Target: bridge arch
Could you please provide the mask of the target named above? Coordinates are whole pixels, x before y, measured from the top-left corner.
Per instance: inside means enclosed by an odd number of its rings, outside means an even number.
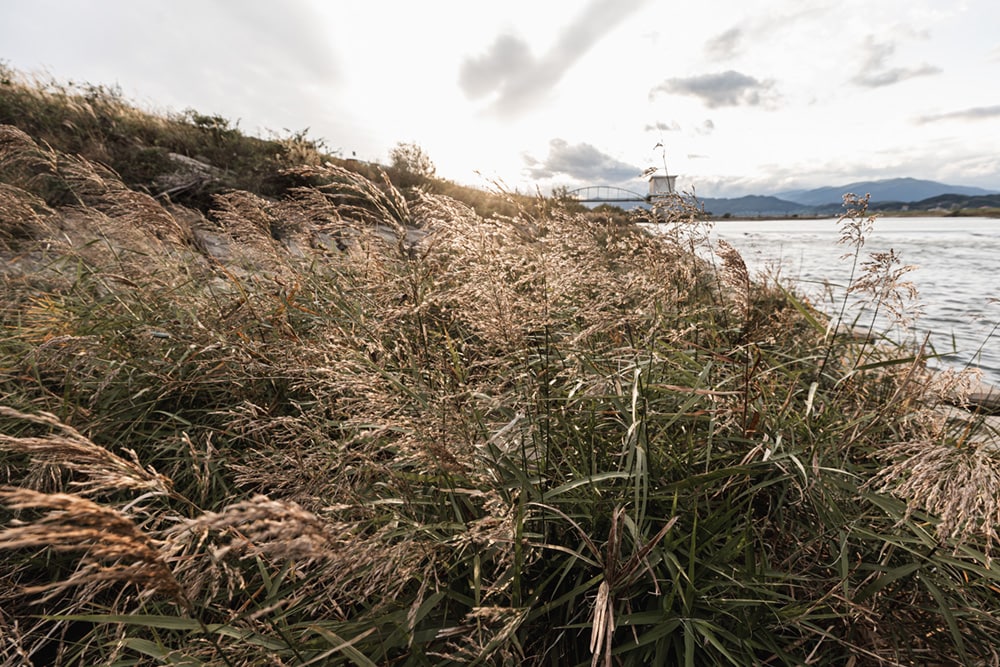
[[[582,203],[615,203],[638,202],[649,202],[649,197],[617,186],[602,185],[588,186],[569,191],[565,194]]]

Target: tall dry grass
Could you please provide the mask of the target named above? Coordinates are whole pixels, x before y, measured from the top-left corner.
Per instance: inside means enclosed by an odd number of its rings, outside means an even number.
[[[68,156],[79,156],[113,170],[128,188],[157,196],[206,213],[214,208],[214,196],[236,190],[280,198],[291,188],[305,184],[298,175],[282,170],[331,162],[376,182],[384,168],[397,188],[407,193],[417,188],[459,199],[483,215],[502,213],[510,215],[532,198],[524,196],[501,197],[484,190],[431,177],[407,164],[384,166],[377,163],[344,158],[321,138],[310,136],[308,130],[268,132],[263,136],[250,136],[226,118],[189,109],[179,113],[144,110],[126,98],[117,87],[65,82],[43,75],[24,75],[0,61],[0,125],[15,125],[38,141]],[[62,187],[41,188],[42,199],[52,204],[65,204],[68,191]]]
[[[735,248],[721,246],[719,271],[693,251],[707,239],[696,212],[679,201],[629,223],[511,199],[512,215],[483,218],[463,202],[427,192],[404,198],[388,180],[369,180],[330,164],[299,167],[288,175],[303,185],[276,199],[249,192],[220,193],[205,216],[125,190],[112,174],[5,127],[0,158],[3,273],[0,438],[0,548],[0,656],[6,664],[870,664],[995,663],[997,577],[989,559],[995,535],[996,508],[974,488],[993,473],[989,440],[961,439],[927,400],[920,352],[831,334],[828,318],[776,284],[753,280]],[[866,214],[855,209],[841,221],[860,268]],[[44,204],[44,191],[64,188],[64,204]],[[874,290],[875,300],[889,308],[894,291]]]

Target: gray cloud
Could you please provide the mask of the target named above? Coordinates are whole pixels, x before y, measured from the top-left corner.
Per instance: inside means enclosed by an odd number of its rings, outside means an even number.
[[[712,61],[719,62],[730,60],[742,54],[754,45],[783,39],[782,35],[814,30],[816,21],[829,21],[825,17],[837,4],[822,0],[817,3],[802,2],[786,3],[787,7],[768,7],[767,13],[751,9],[737,16],[728,16],[736,25],[708,39],[703,48],[705,56]]]
[[[602,152],[591,144],[583,143],[572,145],[562,139],[557,138],[550,141],[548,157],[541,161],[529,155],[523,155],[528,175],[534,179],[545,179],[557,176],[564,176],[592,184],[611,183],[620,183],[638,178],[642,168],[622,162]]]
[[[852,80],[859,85],[871,88],[882,87],[894,84],[917,77],[938,74],[942,71],[934,66],[925,64],[918,67],[910,68],[890,68],[882,71],[858,73]]]
[[[658,120],[655,124],[647,124],[643,131],[650,132],[677,131],[681,130],[680,125],[675,121],[671,121],[669,124]]]
[[[248,0],[237,5],[223,0],[175,0],[169,3],[149,3],[130,0],[66,3],[55,0],[36,0],[22,5],[0,25],[0,40],[9,56],[16,58],[18,52],[48,54],[44,63],[25,62],[25,66],[52,68],[53,74],[96,83],[118,82],[128,95],[137,93],[175,107],[197,106],[204,113],[220,113],[234,120],[252,109],[263,124],[298,121],[307,125],[314,112],[303,104],[302,96],[313,97],[300,84],[305,79],[319,90],[340,80],[340,65],[333,51],[326,23],[309,4],[297,2],[284,3],[279,10],[268,0]],[[100,36],[77,28],[93,25],[99,13]],[[46,30],[24,30],[29,25],[46,25]]]
[[[309,80],[320,86],[338,81],[340,74],[340,67],[332,50],[327,27],[318,15],[305,3],[286,3],[279,12],[269,0],[252,0],[241,2],[237,12],[225,0],[174,0],[164,17],[168,29],[158,32],[158,41],[165,46],[182,35],[190,50],[171,48],[162,51],[177,53],[198,63],[191,63],[194,72],[203,71],[223,82],[228,94],[238,91],[243,94],[258,81],[261,85],[282,87],[294,81]],[[203,21],[191,22],[192,12],[203,15]]]
[[[669,124],[658,120],[655,124],[647,124],[644,128],[644,132],[678,132],[682,130],[680,124],[676,121],[671,121]],[[693,128],[693,132],[702,135],[711,134],[715,128],[714,122],[710,119],[706,119],[700,124]]]
[[[324,82],[339,77],[339,67],[331,48],[327,27],[314,10],[304,3],[288,3],[278,12],[269,0],[244,0],[236,11],[226,0],[178,0],[156,7],[124,0],[109,0],[102,3],[102,19],[110,24],[104,34],[106,57],[120,67],[173,65],[170,69],[182,70],[190,82],[196,82],[198,73],[219,71],[227,76],[256,75],[241,81],[259,79],[261,75],[303,73]]]
[[[725,72],[678,78],[668,79],[651,90],[649,96],[651,100],[661,93],[669,93],[693,96],[699,98],[710,108],[730,106],[758,106],[769,102],[772,97],[773,82],[759,80],[748,75],[731,70]]]
[[[873,36],[869,35],[864,46],[865,58],[860,71],[851,79],[854,83],[862,87],[873,88],[888,86],[917,77],[937,74],[942,71],[938,68],[926,63],[913,67],[890,67],[886,63],[895,51],[895,44],[888,42],[877,42]]]
[[[1000,117],[1000,105],[983,107],[977,107],[954,111],[936,114],[932,114],[919,117],[916,121],[921,124],[929,123],[948,120],[978,120],[996,118]]]
[[[706,56],[712,60],[718,61],[730,59],[737,55],[741,52],[745,34],[743,29],[735,27],[719,34],[708,41],[705,45],[705,50]]]
[[[514,115],[538,104],[571,67],[606,34],[649,0],[591,0],[584,9],[560,34],[550,51],[540,57],[533,55],[524,40],[508,35],[500,36],[482,56],[466,58],[459,69],[459,83],[465,94],[473,100],[493,94],[492,109],[502,115]]]
[[[489,50],[480,57],[466,59],[461,66],[459,84],[467,96],[474,99],[479,98],[498,88],[505,86],[510,79],[534,65],[534,59],[527,44],[516,37],[504,35],[498,38]]]

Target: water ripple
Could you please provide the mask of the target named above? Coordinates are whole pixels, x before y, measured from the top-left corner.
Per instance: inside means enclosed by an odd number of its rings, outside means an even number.
[[[894,250],[905,263],[919,267],[905,276],[917,286],[922,313],[913,332],[914,336],[930,333],[932,344],[939,353],[949,353],[942,363],[956,368],[972,363],[983,370],[985,380],[1000,384],[1000,337],[993,329],[1000,320],[1000,304],[992,300],[1000,297],[1000,269],[994,260],[1000,250],[1000,220],[977,218],[897,218],[878,220],[863,248],[864,254]],[[719,221],[714,225],[713,236],[727,240],[742,252],[750,270],[755,273],[780,271],[781,279],[829,310],[843,293],[825,287],[826,283],[843,286],[850,277],[851,259],[840,258],[849,249],[836,243],[840,236],[835,219],[812,221],[791,220]]]

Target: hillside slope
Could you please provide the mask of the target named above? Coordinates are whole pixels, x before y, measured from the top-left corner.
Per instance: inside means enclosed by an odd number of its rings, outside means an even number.
[[[485,216],[495,212],[513,215],[519,204],[528,204],[532,199],[473,188],[387,166],[342,158],[325,152],[324,141],[309,137],[306,131],[267,138],[248,136],[227,119],[190,110],[177,114],[157,114],[141,110],[113,90],[100,86],[62,84],[55,81],[31,81],[0,64],[0,124],[16,126],[37,141],[69,155],[77,155],[113,170],[127,187],[205,212],[211,208],[213,196],[234,190],[247,191],[265,197],[278,197],[303,183],[285,172],[293,168],[330,163],[378,182],[384,172],[393,184],[407,195],[415,188],[451,197],[470,206]]]

